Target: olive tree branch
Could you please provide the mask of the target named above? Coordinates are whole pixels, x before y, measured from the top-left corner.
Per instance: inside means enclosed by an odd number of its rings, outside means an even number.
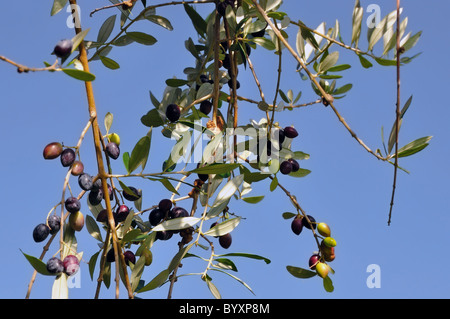
[[[121,35],[127,31],[129,27],[133,25],[134,23],[143,18],[148,11],[156,8],[161,7],[173,5],[187,4],[206,3],[212,3],[216,1],[214,0],[195,0],[191,1],[175,1],[148,6],[137,15],[136,18],[132,19],[126,26],[122,27],[119,33],[110,41],[96,51],[96,53],[90,59],[90,60],[97,55],[98,55],[104,50],[108,47],[112,45]]]
[[[401,84],[400,77],[400,57],[402,49],[400,45],[400,0],[397,0],[397,10],[396,33],[397,37],[396,42],[396,71],[397,75],[396,82],[397,95],[396,106],[396,111],[395,134],[395,155],[394,172],[392,192],[390,206],[388,221],[388,226],[390,225],[391,221],[393,207],[397,180],[398,162],[398,141],[399,137],[400,117],[401,117],[400,110],[400,88]]]
[[[60,71],[61,69],[57,67],[58,65],[58,59],[50,66],[48,66],[43,68],[39,68],[29,67],[15,62],[3,56],[0,56],[0,60],[2,60],[10,64],[18,68],[17,69],[18,73],[36,72],[43,71]]]
[[[92,122],[93,136],[99,176],[102,182],[102,189],[104,194],[109,194],[106,178],[106,174],[102,154],[100,136],[102,136],[100,132],[97,116],[97,112],[94,95],[92,84],[91,82],[85,82],[85,87],[90,117],[93,118]],[[115,224],[111,206],[111,202],[109,196],[104,196],[105,203],[108,214],[108,222],[112,231],[113,246],[115,254],[116,274],[116,298],[119,298],[119,292],[118,290],[120,282],[119,266],[120,268],[119,258],[120,258],[123,269],[125,280],[125,285],[127,289],[129,298],[133,300],[133,294],[128,276],[124,257],[119,248],[117,234],[115,231]],[[89,65],[86,48],[83,40],[78,47],[79,53],[79,59],[83,67],[84,71],[89,72]],[[82,31],[81,27],[75,27],[76,34],[78,34]],[[70,0],[70,4],[77,6],[77,0]],[[73,14],[78,14],[76,10]]]
[[[340,121],[349,132],[354,139],[367,151],[380,160],[386,161],[386,159],[375,152],[368,147],[357,135],[350,127],[345,120],[340,114],[337,110],[333,103],[334,99],[331,95],[326,92],[317,81],[316,77],[309,70],[306,66],[304,62],[287,41],[282,35],[256,0],[251,0],[258,11],[266,21],[270,25],[276,36],[280,39],[291,54],[300,65],[304,69],[308,76],[315,86],[320,92],[325,101],[327,101],[330,106]]]
[[[282,66],[282,51],[281,42],[279,38],[277,38],[277,42],[279,50],[278,51],[278,63],[277,76],[276,89],[275,87],[273,106],[271,119],[268,124],[269,124],[269,132],[270,132],[273,125],[274,120],[278,94],[280,87],[281,80]],[[275,27],[278,28],[277,24],[275,22]]]

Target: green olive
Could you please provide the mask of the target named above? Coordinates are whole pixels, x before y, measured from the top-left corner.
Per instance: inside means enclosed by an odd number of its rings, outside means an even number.
[[[114,143],[118,145],[120,145],[120,136],[116,133],[110,133],[108,137],[109,141]]]
[[[335,247],[336,245],[337,244],[335,239],[331,237],[325,237],[323,241],[326,246],[331,247]]]
[[[329,226],[325,223],[322,222],[317,225],[317,229],[319,233],[320,234],[325,237],[329,237],[331,235],[331,231],[329,227]]]
[[[315,268],[318,275],[323,278],[327,277],[329,272],[329,266],[327,264],[320,262],[319,261],[316,265],[316,268]]]

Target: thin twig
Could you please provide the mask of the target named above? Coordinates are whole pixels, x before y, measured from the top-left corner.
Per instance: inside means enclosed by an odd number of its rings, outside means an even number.
[[[45,71],[57,71],[61,68],[57,68],[58,64],[58,59],[50,66],[42,68],[38,68],[30,67],[17,63],[3,56],[0,56],[0,60],[2,60],[13,65],[13,66],[17,67],[17,71],[20,73],[34,72]]]
[[[393,186],[390,205],[389,215],[388,222],[388,227],[391,223],[391,219],[394,202],[395,193],[397,180],[398,162],[398,141],[399,137],[400,115],[400,57],[401,53],[400,40],[400,0],[397,0],[397,14],[396,29],[397,29],[396,33],[397,37],[396,42],[396,48],[397,54],[396,58],[397,62],[396,69],[397,77],[396,82],[397,80],[397,91],[396,112],[395,135],[396,142],[395,143],[395,158],[394,169]]]
[[[354,139],[365,149],[374,156],[380,160],[386,161],[386,158],[384,158],[369,148],[356,134],[350,127],[343,118],[337,110],[333,103],[334,98],[324,90],[318,82],[314,74],[313,75],[306,66],[305,63],[290,45],[273,23],[265,12],[256,0],[252,0],[253,3],[257,10],[270,26],[275,34],[285,46],[291,54],[305,71],[310,79],[318,90],[322,96],[328,103],[340,121],[349,132]]]

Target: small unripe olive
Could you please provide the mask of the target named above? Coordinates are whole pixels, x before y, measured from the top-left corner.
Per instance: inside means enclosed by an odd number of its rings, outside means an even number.
[[[337,244],[335,239],[331,237],[327,237],[323,239],[324,244],[329,247],[335,247],[336,245]]]
[[[319,233],[320,234],[325,237],[329,237],[331,235],[331,231],[329,227],[329,226],[325,223],[322,222],[317,225],[317,229]]]
[[[109,142],[110,142],[114,143],[119,146],[120,144],[120,136],[116,133],[112,133],[108,136]]]
[[[315,269],[318,275],[323,278],[327,277],[329,272],[329,266],[327,264],[320,262],[319,261],[316,265],[316,269]]]

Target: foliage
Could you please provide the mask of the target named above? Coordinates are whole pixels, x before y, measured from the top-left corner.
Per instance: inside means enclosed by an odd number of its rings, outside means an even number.
[[[255,183],[266,183],[271,192],[279,187],[293,206],[293,212],[283,212],[282,217],[287,220],[301,219],[303,229],[307,227],[317,244],[317,252],[330,269],[329,274],[335,274],[329,265],[334,258],[335,239],[322,235],[316,228],[317,223],[300,205],[295,196],[279,182],[281,164],[290,160],[301,161],[300,169],[286,172],[291,178],[302,178],[311,172],[303,163],[310,155],[295,146],[295,138],[279,139],[284,127],[275,121],[278,114],[314,104],[330,107],[355,140],[372,155],[385,162],[397,165],[391,160],[413,155],[428,146],[431,136],[419,138],[397,149],[399,126],[394,122],[387,141],[382,137],[382,147],[374,151],[364,144],[333,106],[351,91],[353,84],[343,82],[343,72],[353,66],[339,62],[343,53],[357,55],[362,68],[369,69],[375,64],[388,67],[410,63],[418,55],[406,56],[420,38],[421,32],[407,33],[407,18],[399,22],[395,11],[385,16],[378,27],[368,29],[366,50],[362,49],[361,34],[364,11],[357,0],[353,12],[350,45],[343,41],[338,20],[331,28],[324,22],[312,29],[290,13],[283,11],[282,0],[204,1],[169,2],[157,5],[133,1],[110,1],[112,5],[94,10],[110,10],[115,12],[104,21],[96,34],[92,29],[78,30],[72,41],[74,45],[71,56],[56,64],[45,63],[47,71],[60,71],[77,80],[91,82],[96,78],[86,67],[89,63],[101,63],[105,67],[116,71],[121,63],[108,56],[112,48],[124,49],[135,42],[148,51],[157,41],[157,37],[140,31],[130,31],[137,21],[148,21],[170,31],[174,29],[169,19],[157,14],[159,6],[184,5],[186,20],[198,34],[198,38],[185,40],[185,47],[194,59],[194,65],[185,65],[183,78],[158,79],[167,85],[163,92],[150,92],[151,109],[141,117],[141,124],[148,128],[148,134],[138,137],[134,148],[120,154],[125,169],[122,174],[113,173],[110,164],[111,158],[106,152],[98,153],[120,133],[113,130],[113,114],[108,113],[104,119],[100,142],[96,142],[97,161],[106,163],[106,171],[94,173],[94,180],[102,181],[103,193],[107,192],[106,183],[112,187],[111,200],[106,195],[100,203],[92,204],[88,198],[90,191],[82,191],[77,197],[88,204],[90,215],[86,215],[85,227],[99,245],[99,250],[89,258],[89,271],[93,281],[96,268],[100,269],[98,281],[108,289],[111,282],[111,261],[107,261],[107,253],[115,247],[119,248],[115,255],[116,273],[126,288],[130,298],[147,291],[169,285],[169,298],[176,279],[185,276],[199,276],[215,298],[221,298],[213,279],[216,272],[227,274],[253,293],[249,285],[235,275],[238,257],[270,263],[268,258],[250,253],[217,254],[215,248],[218,242],[215,238],[231,235],[244,217],[232,212],[233,203],[240,200],[257,205],[265,195],[249,195]],[[294,88],[280,89],[281,70],[276,75],[278,80],[272,104],[268,101],[257,76],[257,69],[249,58],[254,51],[270,51],[279,58],[279,64],[286,58],[294,58],[298,64],[296,70],[300,76],[299,81],[309,81],[317,99],[302,102],[302,92],[295,92]],[[151,225],[147,216],[160,206],[142,207],[143,190],[131,201],[126,199],[126,194],[134,194],[132,185],[126,180],[131,177],[141,178],[149,182],[159,182],[171,195],[170,200],[173,206],[184,200],[193,200],[188,216],[171,218],[167,215],[156,225]],[[162,232],[181,235],[172,259],[165,269],[146,271],[151,265],[151,249],[161,241]],[[148,172],[146,166],[154,138],[170,140],[171,148],[159,172]],[[238,95],[239,72],[251,72],[259,90],[258,100]],[[60,230],[61,258],[69,254],[80,254],[75,232],[66,225]],[[179,274],[179,264],[192,258],[203,260],[206,268],[197,273]],[[261,118],[242,125],[237,125],[241,104],[249,104]],[[318,276],[312,264],[309,269],[289,265],[285,268],[293,277],[304,279]],[[52,297],[67,297],[67,275],[57,275]],[[39,274],[49,275],[42,259],[23,254]],[[175,122],[168,121],[166,109],[169,104],[179,105],[181,117]],[[130,212],[124,220],[114,220],[113,216],[119,205],[130,205]],[[56,15],[68,5],[68,0],[54,0],[50,15]],[[90,118],[82,134],[75,150],[79,156],[84,135],[89,127],[97,125],[96,119]],[[135,264],[125,262],[124,252],[137,246]],[[210,14],[202,18],[193,4],[211,7]],[[204,136],[209,140],[200,159],[194,157]],[[331,276],[323,277],[323,288],[330,293],[334,290]],[[49,216],[60,206],[62,222],[68,217],[62,201],[50,210]],[[403,106],[399,115],[399,125],[412,102],[412,95]],[[205,100],[212,104],[212,114],[202,112],[201,105]],[[188,185],[193,189],[186,195],[178,193],[181,185]],[[63,189],[63,196],[72,179],[70,167]],[[295,44],[287,37],[290,30],[296,30]],[[99,222],[99,215],[106,210],[108,219]],[[56,234],[52,234],[44,250],[48,249]],[[82,61],[87,48],[89,53],[87,61]],[[394,28],[395,22],[399,23],[399,35]],[[398,38],[401,48],[396,46]]]

